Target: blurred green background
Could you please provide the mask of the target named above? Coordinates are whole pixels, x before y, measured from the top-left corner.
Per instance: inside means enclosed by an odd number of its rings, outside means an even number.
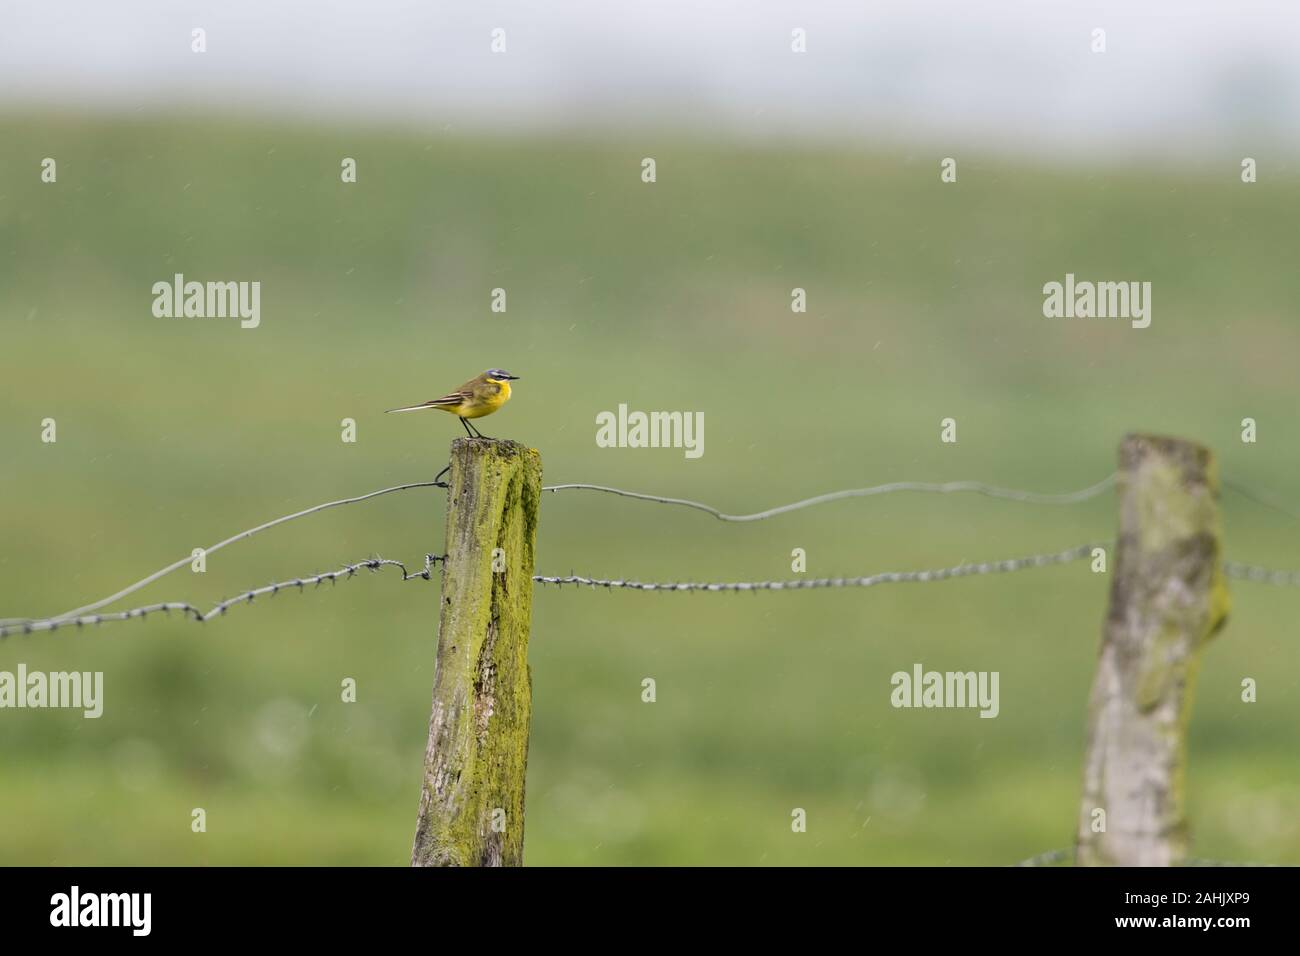
[[[382,409],[431,398],[490,365],[520,374],[513,402],[481,427],[541,449],[547,482],[587,481],[706,501],[737,513],[829,491],[891,481],[972,479],[1047,492],[1078,489],[1108,475],[1122,434],[1145,429],[1199,439],[1217,450],[1225,477],[1300,505],[1296,411],[1300,276],[1294,263],[1300,176],[1276,159],[1260,184],[1242,185],[1236,160],[1179,173],[1162,164],[1039,169],[963,154],[957,185],[940,184],[937,155],[709,144],[688,139],[478,138],[173,117],[144,120],[10,115],[0,120],[0,496],[0,616],[50,615],[101,597],[204,544],[316,502],[434,476],[460,428],[442,414],[383,416]],[[1005,864],[1073,842],[1085,716],[1109,581],[1083,564],[927,585],[748,596],[538,590],[530,645],[535,695],[527,800],[528,864]],[[162,618],[2,641],[0,669],[104,671],[106,713],[0,711],[0,863],[406,864],[417,811],[436,639],[437,584],[377,577],[260,602],[205,626]],[[790,578],[790,550],[806,548],[810,577],[922,568],[1064,548],[1113,535],[1112,496],[1068,508],[907,494],[837,503],[755,524],[725,525],[699,513],[579,492],[544,499],[537,570],[670,581]],[[1190,731],[1189,792],[1195,857],[1300,863],[1298,592],[1235,581],[1231,622],[1205,654]],[[443,493],[422,489],[307,518],[212,556],[204,576],[181,570],[138,597],[199,603],[377,553],[414,564],[443,546]],[[889,675],[919,662],[929,669],[1000,671],[1001,715],[891,709]],[[1042,318],[1042,285],[1069,272],[1083,279],[1152,281],[1154,324]],[[624,402],[634,409],[703,411],[706,453],[595,447],[595,414]],[[190,279],[261,281],[262,321],[154,318],[150,287],[178,272]],[[1297,523],[1229,491],[1223,499],[1229,559],[1300,567]],[[940,444],[939,421],[957,419],[959,443]],[[1239,441],[1244,416],[1259,421],[1258,444]],[[790,312],[791,288],[807,289],[809,313]],[[342,157],[358,160],[358,183],[340,183]],[[40,183],[43,157],[58,160],[58,184]],[[1239,701],[1242,678],[1259,681],[1258,703]],[[191,808],[207,810],[208,833],[191,833]],[[507,289],[507,313],[488,310],[493,287]],[[808,833],[790,832],[793,807],[807,809]],[[657,159],[658,183],[639,180],[645,155]],[[57,419],[58,443],[39,441],[44,417]],[[359,422],[355,445],[339,440],[343,417]],[[656,678],[658,702],[641,703],[642,678]],[[345,677],[357,679],[359,702],[340,702]]]

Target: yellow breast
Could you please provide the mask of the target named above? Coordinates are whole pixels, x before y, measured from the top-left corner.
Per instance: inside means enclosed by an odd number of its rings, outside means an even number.
[[[485,416],[494,412],[509,400],[512,392],[508,381],[501,381],[489,380],[488,386],[476,391],[473,401],[456,413],[465,418],[476,418]]]

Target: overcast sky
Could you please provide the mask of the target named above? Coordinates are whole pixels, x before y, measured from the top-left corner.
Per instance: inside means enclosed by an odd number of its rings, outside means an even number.
[[[905,2],[613,0],[439,2],[435,0],[162,0],[8,0],[0,4],[0,109],[76,108],[136,112],[163,108],[252,112],[506,131],[535,127],[637,128],[647,124],[688,126],[743,135],[986,145],[1009,152],[1064,152],[1088,155],[1217,150],[1234,154],[1255,144],[1300,147],[1300,4],[1294,0],[1133,0],[1117,3],[1029,0],[912,0]],[[807,53],[791,53],[792,29],[807,30]],[[206,29],[207,53],[191,52],[191,29]],[[1092,30],[1106,30],[1106,53],[1091,52]],[[491,52],[492,29],[505,30],[506,53]]]

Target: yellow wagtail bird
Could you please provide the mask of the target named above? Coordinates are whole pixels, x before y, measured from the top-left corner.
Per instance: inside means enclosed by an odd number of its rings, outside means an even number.
[[[518,376],[513,375],[501,369],[489,369],[448,394],[436,399],[415,405],[386,410],[390,412],[402,412],[433,408],[441,409],[457,416],[471,438],[488,438],[471,425],[468,420],[482,417],[493,413],[508,401],[511,395],[510,381],[518,380]]]

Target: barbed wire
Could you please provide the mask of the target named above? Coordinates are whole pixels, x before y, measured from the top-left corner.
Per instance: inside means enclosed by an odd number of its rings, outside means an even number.
[[[963,563],[950,567],[928,570],[897,572],[884,572],[867,576],[745,582],[679,582],[663,583],[591,578],[576,575],[562,576],[534,576],[532,580],[538,584],[562,586],[568,584],[597,588],[687,592],[692,591],[720,592],[727,591],[771,591],[850,587],[872,587],[880,584],[934,582],[970,576],[1005,573],[1072,562],[1089,556],[1098,545],[1089,543],[1061,551],[1038,554],[1017,558],[975,563]]]
[[[1064,848],[1041,853],[1011,865],[1015,867],[1029,867],[1048,866],[1067,861],[1073,864],[1075,852],[1074,848]]]
[[[1224,562],[1224,574],[1231,578],[1279,586],[1300,587],[1300,570],[1281,570],[1234,562]]]
[[[917,571],[883,572],[868,576],[741,582],[646,582],[623,579],[601,579],[572,574],[565,576],[533,575],[531,581],[544,585],[664,592],[746,592],[807,590],[829,588],[867,587],[893,583],[927,583],[972,576],[989,575],[1064,564],[1085,558],[1104,544],[1089,543],[1061,551],[1041,553],[1017,558],[973,563],[965,562],[949,567]],[[176,611],[200,624],[226,613],[229,608],[294,588],[301,591],[308,587],[353,578],[360,569],[376,571],[389,566],[401,569],[403,582],[414,579],[431,580],[434,566],[447,558],[429,552],[421,569],[409,572],[404,562],[377,557],[342,565],[340,569],[312,574],[251,589],[217,603],[205,613],[191,603],[178,601],[150,604],[123,611],[0,622],[0,639],[18,633],[30,634],[73,626],[80,627],[143,618],[155,613]],[[1300,586],[1300,571],[1274,570],[1258,566],[1228,562],[1223,566],[1228,577],[1279,585]]]
[[[1061,551],[988,562],[970,563],[930,570],[882,573],[860,577],[748,582],[684,582],[662,583],[590,578],[575,575],[559,576],[534,575],[531,579],[535,583],[560,586],[567,584],[646,591],[691,591],[722,592],[799,590],[842,587],[868,587],[889,583],[925,583],[969,576],[1002,573],[1066,563],[1086,557],[1099,545],[1089,544]],[[445,556],[426,554],[424,568],[410,573],[402,562],[378,557],[343,566],[338,570],[305,576],[256,588],[219,602],[205,613],[188,602],[163,602],[122,611],[14,622],[0,625],[0,639],[20,632],[26,634],[54,630],[69,626],[92,626],[110,622],[146,618],[150,613],[179,611],[201,624],[224,613],[233,606],[254,601],[257,597],[296,587],[300,589],[344,577],[351,578],[361,569],[377,570],[388,565],[401,568],[404,581],[416,578],[431,579],[434,564],[447,560]]]
[[[710,505],[692,500],[635,492],[608,486],[583,483],[569,483],[543,487],[542,491],[589,490],[640,500],[685,507],[701,511],[725,522],[748,522],[762,520],[805,508],[850,498],[866,497],[901,492],[914,492],[939,494],[972,493],[1020,502],[1044,504],[1071,504],[1089,500],[1112,488],[1117,478],[1116,472],[1096,483],[1078,491],[1063,493],[1041,493],[995,486],[973,481],[960,481],[943,483],[897,482],[861,488],[836,491],[750,514],[728,514]]]
[[[1088,557],[1094,549],[1107,547],[1101,544],[1086,544],[1068,550],[999,561],[957,565],[953,567],[925,571],[903,572],[887,572],[865,577],[806,579],[746,582],[646,582],[618,579],[596,579],[572,574],[567,576],[534,576],[533,581],[540,584],[562,586],[567,584],[612,589],[627,589],[647,591],[732,591],[793,590],[844,587],[868,587],[884,583],[926,582],[976,575],[1011,572],[1025,569],[1066,563]],[[1300,571],[1278,570],[1226,561],[1223,568],[1227,577],[1274,585],[1300,587]]]
[[[672,592],[772,591],[848,587],[869,587],[886,583],[928,582],[975,575],[1009,572],[1078,560],[1102,545],[1087,544],[1062,551],[992,562],[964,563],[952,567],[910,572],[885,572],[869,576],[746,582],[647,582],[579,576],[533,576],[534,583],[559,586],[570,584],[596,588]],[[192,553],[104,598],[48,618],[13,618],[0,620],[0,636],[50,630],[69,624],[84,625],[144,617],[158,611],[179,611],[202,622],[230,607],[285,588],[335,580],[341,575],[353,576],[358,568],[400,567],[405,581],[417,576],[428,580],[433,555],[427,555],[425,569],[410,574],[400,562],[376,558],[328,572],[257,588],[227,600],[205,613],[185,602],[165,602],[104,614],[94,613],[194,561]],[[575,483],[546,486],[542,491],[586,490],[700,510],[720,520],[732,522],[754,521],[837,500],[901,492],[948,494],[965,492],[1022,502],[1048,504],[1069,504],[1089,500],[1114,486],[1118,476],[1113,473],[1095,484],[1071,493],[1040,493],[967,481],[941,483],[903,482],[832,492],[750,514],[728,514],[698,501],[647,494],[594,484]],[[202,550],[207,555],[278,525],[331,508],[357,503],[400,491],[429,487],[449,488],[448,483],[440,480],[446,468],[433,481],[411,482],[344,499],[327,502],[267,521]],[[1228,577],[1281,586],[1300,586],[1300,571],[1280,570],[1229,561],[1223,566]],[[1233,483],[1232,488],[1261,504],[1292,515],[1286,508]]]
[[[233,543],[247,539],[260,532],[287,522],[332,508],[357,503],[396,492],[425,487],[448,487],[447,482],[435,481],[415,482],[394,486],[358,496],[327,502],[271,520],[235,535],[202,550],[205,556],[210,555]],[[42,620],[62,620],[84,615],[116,602],[192,562],[194,558],[192,553],[139,580],[113,594],[92,603]],[[31,622],[34,618],[10,618],[0,621],[0,627]]]
[[[726,515],[708,505],[684,499],[648,495],[592,484],[568,484],[545,487],[541,490],[552,492],[573,489],[595,490],[633,498],[683,506],[705,511],[724,521],[751,521],[843,498],[858,497],[901,491],[931,492],[943,494],[966,491],[1023,501],[1051,503],[1065,503],[1097,495],[1113,484],[1116,477],[1113,473],[1101,482],[1082,491],[1058,495],[1045,495],[1033,492],[1002,488],[971,481],[942,483],[898,482],[893,484],[835,492],[750,515]],[[448,483],[440,480],[451,466],[447,466],[431,481],[405,483],[362,495],[328,502],[271,520],[230,537],[202,551],[208,555],[272,527],[331,508],[357,503],[395,492],[424,487],[449,488]],[[194,557],[191,553],[108,596],[86,605],[46,618],[11,618],[0,620],[0,627],[28,623],[37,620],[63,620],[85,615],[118,601],[191,563]]]
[[[1065,862],[1074,865],[1076,857],[1076,848],[1070,847],[1045,852],[1012,865],[1014,867],[1026,867],[1049,866]],[[1231,862],[1212,860],[1201,858],[1186,858],[1180,866],[1189,867],[1269,867],[1277,865],[1251,862]]]
[[[401,570],[404,582],[414,579],[431,580],[434,564],[445,560],[445,556],[426,554],[424,568],[410,573],[403,562],[377,557],[343,565],[337,570],[312,574],[248,590],[219,602],[206,612],[187,602],[163,602],[122,611],[25,621],[0,625],[0,639],[12,634],[51,631],[70,626],[82,627],[133,619],[142,619],[153,613],[177,611],[197,623],[204,623],[227,612],[230,607],[245,603],[252,603],[257,597],[277,594],[281,591],[296,588],[301,592],[308,586],[317,586],[327,581],[332,584],[341,578],[350,579],[363,569],[374,572],[386,567],[395,567]]]

